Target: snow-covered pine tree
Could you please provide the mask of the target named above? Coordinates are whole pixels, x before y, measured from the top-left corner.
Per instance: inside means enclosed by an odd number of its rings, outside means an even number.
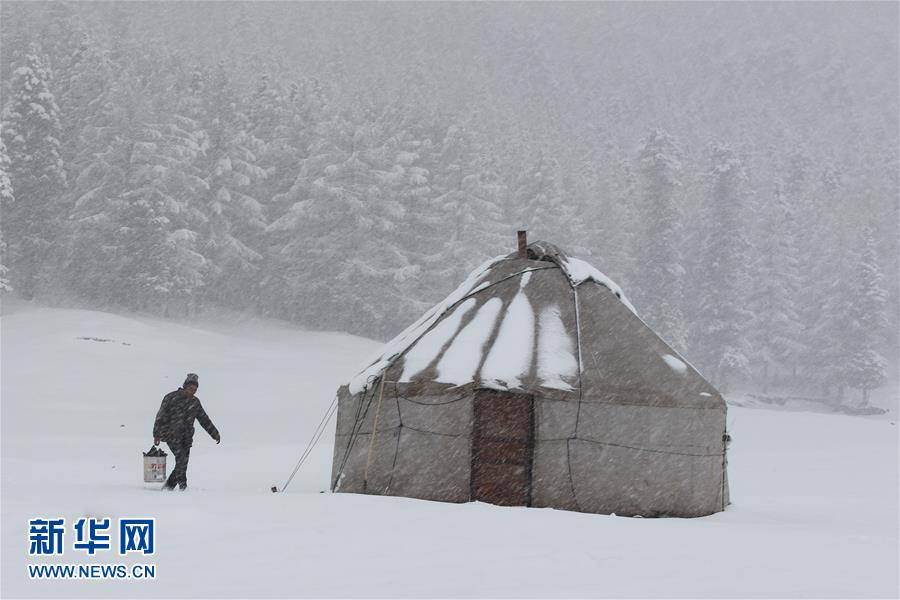
[[[55,74],[60,81],[61,91],[59,98],[63,136],[62,150],[68,174],[76,178],[90,161],[94,153],[105,149],[107,141],[102,134],[110,113],[109,97],[120,69],[110,58],[109,53],[98,41],[87,33],[83,33],[78,45],[67,58],[65,69],[56,69]]]
[[[54,49],[50,52],[54,78],[54,93],[60,110],[61,138],[60,152],[70,180],[76,178],[90,161],[94,153],[105,149],[96,145],[99,123],[106,119],[104,107],[112,83],[122,67],[111,59],[108,47],[95,32],[88,31],[86,23],[75,14],[67,14],[71,11],[59,11],[54,29],[64,35],[49,36],[56,41]]]
[[[280,113],[281,121],[275,141],[260,145],[260,150],[257,154],[257,162],[267,170],[265,185],[259,187],[256,196],[260,201],[267,200],[273,196],[287,192],[297,176],[298,164],[309,155],[309,149],[315,138],[316,125],[325,118],[327,102],[327,90],[316,79],[297,79],[287,82],[283,100],[283,108]],[[248,121],[250,121],[249,112],[245,111]],[[258,136],[254,135],[254,140],[259,140]]]
[[[9,160],[4,143],[0,135],[0,293],[11,291],[12,287],[7,276],[8,269],[5,265],[6,261],[6,243],[4,239],[3,216],[12,206],[14,202],[14,192],[8,175],[9,167]]]
[[[55,257],[53,243],[58,242],[64,210],[61,199],[66,187],[66,176],[59,150],[60,123],[57,106],[51,89],[52,75],[45,63],[38,47],[33,46],[20,65],[15,68],[9,88],[7,103],[2,116],[2,134],[10,161],[8,174],[16,194],[16,201],[4,215],[5,240],[8,245],[9,267],[23,297],[30,298],[48,281]]]
[[[853,334],[847,315],[852,301],[853,273],[855,268],[852,243],[848,238],[847,228],[840,216],[847,192],[840,171],[828,165],[824,170],[815,191],[817,209],[826,213],[813,221],[809,215],[805,216],[806,222],[815,224],[816,237],[798,231],[797,237],[808,245],[813,245],[812,256],[797,253],[805,261],[800,263],[799,275],[800,289],[806,292],[802,302],[798,303],[798,312],[801,322],[801,346],[793,365],[799,364],[803,370],[802,386],[817,385],[823,395],[837,402],[843,401],[846,382],[843,376],[847,351],[845,344]],[[820,246],[817,239],[827,240],[826,244]]]
[[[201,296],[195,292],[205,284],[206,261],[199,233],[205,222],[203,199],[208,190],[199,167],[207,145],[207,136],[189,109],[197,100],[189,91],[195,79],[176,56],[165,62],[143,62],[136,49],[127,45],[118,51],[131,58],[132,69],[110,72],[108,88],[100,97],[98,108],[83,129],[85,144],[93,150],[78,164],[80,169],[72,189],[74,206],[71,217],[73,243],[66,271],[74,290],[97,303],[168,314],[187,314],[200,306]],[[163,100],[155,96],[157,87],[174,91]]]
[[[5,143],[0,135],[0,204],[4,209],[8,209],[10,205],[14,200],[13,188],[9,176],[10,162]]]
[[[343,327],[352,332],[370,335],[385,335],[395,324],[392,316],[400,304],[409,300],[396,294],[395,275],[403,268],[405,259],[391,243],[391,232],[403,215],[401,205],[383,193],[379,175],[385,171],[372,167],[374,149],[382,135],[353,110],[335,110],[329,119],[320,123],[309,157],[301,162],[298,176],[288,193],[273,198],[274,204],[286,204],[291,208],[267,227],[272,263],[261,281],[266,293],[280,301],[268,309],[274,314],[325,328]]]
[[[60,107],[64,136],[62,149],[66,162],[69,183],[66,204],[70,208],[65,228],[67,237],[62,278],[70,290],[99,306],[115,304],[119,251],[115,243],[119,209],[118,203],[128,169],[126,159],[131,129],[136,126],[135,112],[138,98],[146,98],[139,79],[112,58],[112,54],[99,38],[82,31],[76,44],[65,57],[64,67],[57,72],[61,81]]]
[[[149,92],[144,85],[150,74],[144,71],[139,77],[129,70],[116,70],[111,62],[101,61],[90,67],[86,61],[81,64],[86,70],[97,69],[102,74],[91,74],[86,77],[105,78],[104,89],[92,103],[96,104],[78,125],[80,142],[70,165],[71,181],[68,195],[71,208],[66,229],[70,237],[66,255],[64,277],[70,289],[97,306],[115,305],[133,307],[136,299],[126,295],[118,280],[128,251],[122,245],[121,228],[132,226],[125,217],[125,206],[122,197],[132,183],[134,166],[131,161],[134,143],[140,138],[141,122],[146,117]]]
[[[838,404],[845,401],[847,356],[851,351],[848,346],[856,330],[849,317],[854,297],[852,286],[853,273],[852,267],[855,262],[846,254],[830,253],[831,265],[831,272],[823,274],[820,289],[825,293],[820,318],[814,331],[807,333],[806,338],[815,344],[815,351],[807,351],[804,356],[808,362],[807,371],[814,374],[819,381],[819,387],[826,398]]]
[[[254,91],[246,99],[244,112],[247,118],[246,133],[260,143],[256,156],[256,163],[266,171],[266,179],[259,184],[256,196],[262,202],[277,195],[287,193],[297,176],[298,164],[308,156],[309,132],[313,127],[313,123],[304,120],[298,116],[303,113],[305,97],[296,83],[289,80],[272,65],[265,65],[265,72],[258,77]],[[279,212],[268,219],[271,221],[281,216]]]
[[[198,174],[196,159],[205,151],[206,141],[204,133],[198,129],[195,121],[187,117],[176,115],[166,122],[140,126],[129,146],[127,176],[118,201],[120,208],[115,244],[122,250],[118,279],[121,283],[119,291],[126,306],[160,313],[167,316],[174,314],[189,314],[201,305],[199,292],[205,284],[208,261],[202,254],[201,237],[198,231],[206,219],[193,199],[203,197],[209,186]]]
[[[436,71],[417,58],[408,62],[384,101],[386,106],[377,119],[388,142],[386,146],[391,154],[386,168],[391,172],[391,183],[388,193],[399,201],[403,210],[403,219],[397,225],[397,247],[410,263],[398,273],[398,294],[409,299],[402,321],[408,322],[446,294],[452,286],[453,277],[465,256],[464,243],[456,235],[452,210],[448,213],[440,198],[454,183],[453,165],[460,166],[457,156],[466,156],[467,150],[456,145],[470,145],[471,140],[465,139],[465,129],[459,119],[443,112],[438,107],[439,90],[444,83]]]
[[[255,290],[262,256],[259,250],[266,224],[262,203],[255,197],[266,177],[266,171],[258,165],[258,156],[263,150],[262,142],[249,133],[249,119],[223,65],[219,64],[211,73],[195,71],[184,99],[183,113],[196,121],[208,140],[208,147],[197,158],[197,168],[208,189],[201,198],[195,199],[205,220],[200,228],[202,253],[209,260],[205,298],[216,303],[244,308],[256,298],[248,290]]]
[[[632,164],[616,145],[609,145],[600,157],[594,158],[580,171],[578,179],[578,195],[583,196],[575,202],[581,209],[581,215],[574,220],[583,223],[590,251],[588,255],[597,267],[610,276],[629,294],[634,274],[633,246],[635,239],[634,209],[637,198],[637,188]]]
[[[377,171],[379,201],[371,205],[369,212],[389,233],[383,241],[398,253],[393,259],[393,286],[398,298],[406,298],[392,318],[398,326],[426,309],[439,298],[446,281],[441,275],[442,270],[451,266],[444,263],[445,241],[451,237],[436,199],[435,179],[439,166],[437,156],[441,126],[427,106],[418,107],[404,97],[389,104],[379,116],[371,115],[373,122],[372,132],[377,131],[382,141],[373,144],[366,154],[368,161]]]
[[[752,347],[751,359],[756,376],[761,380],[765,392],[774,376],[786,366],[794,364],[801,349],[802,325],[797,310],[801,293],[798,254],[795,237],[796,222],[791,204],[787,201],[781,182],[776,182],[772,196],[763,203],[758,203],[762,222],[753,244],[753,275],[748,297],[753,317],[748,328]]]
[[[778,170],[784,185],[783,190],[787,201],[794,209],[801,289],[814,290],[819,284],[822,264],[821,258],[828,250],[820,245],[827,237],[820,212],[811,174],[812,162],[805,148],[798,146],[788,152]],[[817,376],[817,365],[820,361],[819,348],[810,334],[818,329],[823,307],[824,296],[816,295],[805,299],[798,310],[803,327],[802,347],[792,375],[795,385],[809,385]]]
[[[887,362],[880,351],[886,340],[887,335],[885,330],[888,320],[885,310],[886,302],[886,294],[883,288],[883,277],[879,266],[875,243],[874,227],[867,225],[860,236],[858,250],[855,254],[856,261],[855,276],[852,281],[853,299],[849,306],[849,313],[847,317],[852,326],[851,334],[847,341],[847,354],[844,358],[846,362],[843,372],[844,379],[849,386],[861,391],[860,403],[864,406],[868,404],[871,391],[883,385],[886,379]]]
[[[385,314],[385,334],[414,319],[446,293],[451,281],[447,274],[455,268],[447,243],[452,238],[453,228],[437,199],[440,193],[438,185],[442,164],[440,155],[446,123],[426,101],[417,106],[414,93],[396,98],[381,110],[376,110],[374,102],[367,112],[371,125],[366,127],[369,148],[361,154],[376,176],[376,185],[371,187],[366,216],[380,242],[376,252],[366,253],[373,258],[380,257],[376,262],[381,273],[379,285],[388,288],[392,297],[387,299]],[[418,84],[409,89],[414,92],[421,88]]]
[[[577,207],[577,214],[582,218],[570,220],[582,223],[579,232],[584,237],[577,242],[582,248],[579,254],[582,258],[593,261],[594,257],[599,257],[605,248],[605,229],[608,224],[602,221],[597,221],[592,217],[595,212],[601,212],[605,194],[600,190],[601,181],[600,166],[597,161],[586,159],[575,170],[568,179],[570,184],[571,207]]]
[[[635,288],[631,294],[641,316],[668,344],[683,353],[686,346],[686,332],[683,311],[683,279],[685,274],[679,244],[682,222],[680,195],[681,151],[672,136],[657,128],[646,137],[637,157],[638,171],[641,177],[642,191],[639,215],[644,225],[637,252]]]
[[[750,315],[747,298],[749,285],[747,269],[750,261],[749,246],[744,233],[744,224],[751,193],[747,176],[742,161],[730,147],[721,143],[713,143],[710,149],[710,166],[706,174],[709,189],[702,210],[703,233],[700,250],[702,277],[697,278],[698,289],[694,290],[699,306],[695,328],[699,339],[691,356],[696,356],[705,373],[720,390],[727,391],[736,379],[747,374],[749,363],[746,336]]]
[[[608,213],[603,217],[611,224],[607,227],[609,238],[607,243],[611,273],[625,290],[630,290],[636,278],[635,254],[637,242],[636,233],[638,226],[635,216],[635,211],[638,199],[639,187],[632,163],[626,156],[616,153],[616,169],[611,176],[612,186],[608,203]]]
[[[493,155],[487,147],[482,145],[483,152],[475,157],[473,166],[477,169],[479,174],[478,189],[480,189],[481,196],[489,205],[485,208],[491,211],[496,219],[493,225],[494,229],[492,237],[494,241],[486,255],[493,256],[502,253],[505,248],[512,248],[514,242],[511,238],[514,230],[510,222],[506,221],[504,207],[508,204],[509,192],[509,186],[503,175],[502,165]]]
[[[282,90],[269,73],[262,73],[256,83],[256,88],[249,102],[248,118],[252,133],[267,143],[275,141],[283,133],[282,126],[284,119],[284,95]]]
[[[517,229],[526,229],[529,233],[529,239],[533,241],[542,240],[552,243],[566,245],[562,242],[573,238],[568,232],[567,221],[566,193],[562,179],[562,174],[559,162],[544,149],[540,149],[534,157],[519,174],[512,193],[513,213],[516,217]]]
[[[449,268],[441,269],[444,279],[449,282],[460,281],[476,266],[491,256],[495,255],[503,245],[500,234],[502,230],[500,208],[497,204],[498,198],[497,177],[492,164],[466,126],[462,125],[452,125],[447,130],[437,155],[438,171],[435,176],[434,190],[437,195],[434,201],[443,213],[442,228],[450,236],[445,242],[442,264]]]
[[[251,127],[248,131],[256,138],[263,141],[262,153],[258,155],[258,163],[266,169],[267,177],[258,194],[260,200],[287,193],[297,176],[298,164],[309,156],[309,149],[315,140],[316,125],[327,119],[325,91],[317,82],[304,79],[293,79],[281,83],[279,94],[268,97],[256,97],[252,99],[251,110],[247,112]],[[265,130],[254,124],[253,112],[259,117],[266,112],[277,114],[277,125],[273,128],[269,138],[262,137]]]
[[[583,190],[583,181],[577,172],[571,169],[563,168],[563,164],[577,162],[567,151],[557,160],[558,176],[562,190],[562,202],[560,206],[560,212],[562,244],[572,256],[581,257],[592,259],[592,250],[590,242],[590,224],[585,217],[585,211],[590,202]]]

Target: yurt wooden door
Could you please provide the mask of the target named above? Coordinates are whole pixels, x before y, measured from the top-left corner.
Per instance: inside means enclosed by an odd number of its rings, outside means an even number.
[[[531,502],[532,461],[534,441],[533,397],[500,391],[482,389],[475,392],[474,401],[474,428],[472,442],[471,499],[499,505],[512,506],[529,506]]]

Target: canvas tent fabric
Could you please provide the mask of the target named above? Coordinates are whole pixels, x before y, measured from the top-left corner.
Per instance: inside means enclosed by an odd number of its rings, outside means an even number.
[[[527,259],[515,254],[495,258],[480,266],[449,296],[386,345],[339,392],[331,488],[337,492],[381,494],[453,502],[480,500],[608,514],[694,517],[723,510],[728,501],[725,435],[726,406],[720,394],[686,361],[645,325],[616,284],[585,262],[569,257],[550,243],[529,244]]]

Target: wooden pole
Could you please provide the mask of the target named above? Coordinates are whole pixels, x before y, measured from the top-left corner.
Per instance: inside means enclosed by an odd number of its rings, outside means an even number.
[[[368,473],[373,454],[375,440],[377,433],[377,428],[381,405],[382,403],[384,382],[386,371],[382,373],[379,389],[379,395],[374,418],[372,435],[370,442],[367,459],[364,472],[364,479],[363,492],[365,492],[367,488]]]

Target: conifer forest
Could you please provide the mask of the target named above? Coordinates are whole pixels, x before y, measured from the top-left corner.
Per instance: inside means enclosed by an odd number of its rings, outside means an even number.
[[[515,251],[515,230],[527,229],[529,241],[545,240],[594,265],[620,285],[644,321],[721,389],[792,392],[862,407],[897,374],[900,284],[898,253],[898,5],[894,3],[596,3],[4,2],[0,6],[0,91],[3,97],[0,154],[1,286],[5,298],[190,319],[223,309],[388,340],[455,288],[471,270],[491,257]]]

